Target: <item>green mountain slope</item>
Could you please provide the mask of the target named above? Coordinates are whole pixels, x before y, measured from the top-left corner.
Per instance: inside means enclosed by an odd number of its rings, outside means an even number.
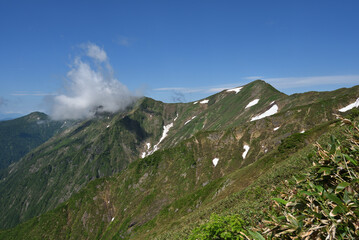
[[[12,120],[0,121],[0,169],[7,168],[12,163],[17,161],[30,151],[48,140],[48,139],[69,125],[61,121],[51,121],[49,117],[46,114],[38,112],[34,112],[26,116]]]
[[[278,148],[255,162],[243,168],[233,166],[238,161],[229,157],[222,157],[216,167],[212,165],[210,153],[220,155],[217,143],[208,139],[208,133],[204,133],[193,137],[176,147],[159,152],[139,161],[133,162],[125,171],[114,177],[98,179],[88,184],[85,188],[55,209],[41,216],[24,223],[11,230],[0,232],[0,236],[9,239],[121,239],[125,238],[138,239],[184,239],[192,229],[212,213],[239,213],[248,221],[257,221],[261,218],[262,210],[267,208],[272,194],[280,191],[282,182],[311,164],[311,159],[306,157],[314,150],[311,145],[305,146],[299,141],[291,148],[281,151],[280,147],[286,145],[292,138],[286,138]],[[310,130],[305,134],[301,134],[303,140],[312,142],[320,137],[319,142],[327,142],[329,133],[341,136],[343,128],[336,120]],[[226,142],[232,137],[225,134],[219,139],[219,143]],[[206,143],[208,148],[198,147],[198,141]],[[228,161],[231,166],[226,167]],[[230,147],[229,152],[234,152]]]
[[[19,162],[11,166],[0,182],[0,206],[2,214],[1,227],[9,227],[54,208],[59,205],[66,219],[56,215],[60,229],[74,238],[87,231],[91,238],[98,234],[105,238],[116,233],[126,236],[137,228],[150,230],[155,226],[161,226],[168,222],[171,211],[175,212],[174,216],[186,216],[202,205],[212,204],[221,198],[220,189],[231,189],[227,196],[248,186],[277,163],[298,151],[327,131],[338,110],[352,102],[359,96],[359,87],[322,93],[310,93],[287,96],[279,92],[263,81],[255,81],[243,87],[238,93],[231,91],[223,91],[197,103],[177,104],[166,104],[146,98],[139,100],[132,108],[125,112],[111,115],[105,115],[82,123],[64,132],[33,151]],[[250,121],[255,117],[272,108],[277,105],[278,113],[262,119]],[[69,197],[84,187],[94,178],[101,178],[90,183],[90,190],[81,191],[74,199]],[[247,107],[254,99],[259,99],[256,105]],[[43,224],[39,217],[26,224],[35,224],[39,220]],[[108,226],[115,223],[114,232],[108,230]],[[89,218],[88,231],[79,225],[86,225]],[[212,163],[215,158],[219,158],[217,166]],[[115,178],[102,178],[115,174]],[[72,209],[63,209],[70,204]],[[232,179],[228,180],[228,176],[236,176]],[[107,213],[104,209],[113,209]],[[146,158],[138,159],[146,154]],[[298,133],[305,130],[304,134]]]

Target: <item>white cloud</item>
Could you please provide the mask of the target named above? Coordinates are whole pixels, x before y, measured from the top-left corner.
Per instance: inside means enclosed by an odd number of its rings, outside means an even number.
[[[359,75],[337,75],[335,76],[320,76],[298,77],[294,77],[272,78],[263,78],[263,80],[279,88],[286,89],[300,87],[308,87],[324,85],[347,84],[359,84]]]
[[[89,118],[94,116],[96,112],[114,112],[125,109],[129,105],[135,100],[135,98],[128,89],[113,76],[112,70],[107,59],[107,53],[96,45],[91,43],[87,45],[86,52],[90,59],[99,61],[103,64],[97,64],[94,70],[89,62],[85,62],[80,58],[76,58],[71,70],[68,72],[67,77],[68,78],[67,87],[64,94],[59,95],[52,97],[51,116],[55,119],[76,119]]]
[[[107,61],[107,55],[105,51],[98,46],[92,43],[89,43],[84,46],[84,48],[88,51],[86,52],[87,56],[88,56],[101,62]]]

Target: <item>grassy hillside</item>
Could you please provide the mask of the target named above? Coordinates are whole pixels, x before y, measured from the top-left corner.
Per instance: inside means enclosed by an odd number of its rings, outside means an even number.
[[[68,126],[62,121],[51,121],[45,113],[35,112],[26,116],[12,120],[0,121],[0,170],[8,167],[12,163],[17,161],[30,151],[40,145],[59,132]]]
[[[183,222],[171,222],[183,217],[185,221],[197,222],[207,217],[209,211],[203,210],[229,201],[257,181],[264,175],[270,173],[279,163],[300,159],[306,146],[316,140],[323,134],[336,126],[334,113],[338,113],[338,109],[350,103],[359,95],[359,87],[332,92],[299,94],[294,96],[286,96],[262,81],[256,81],[245,86],[237,93],[230,91],[224,91],[209,97],[196,103],[178,104],[166,104],[147,98],[142,99],[126,112],[115,114],[105,114],[94,119],[86,121],[64,132],[30,153],[18,163],[11,166],[0,181],[0,207],[2,214],[1,224],[3,228],[10,227],[52,209],[57,208],[54,211],[31,220],[18,227],[16,231],[25,233],[30,230],[34,235],[52,238],[57,234],[74,238],[85,236],[107,238],[111,237],[128,236],[140,239],[146,236],[167,236],[169,229],[179,229],[172,233],[179,237],[186,233],[186,227],[180,228]],[[250,121],[255,117],[265,112],[276,104],[279,108],[278,113],[256,121]],[[46,229],[46,221],[56,226],[47,234],[40,229]],[[254,99],[258,99],[257,104],[247,107]],[[217,166],[212,163],[215,158],[219,158]],[[302,163],[294,169],[306,166]],[[247,145],[250,149],[244,154]],[[164,137],[165,129],[169,130]],[[76,192],[80,193],[70,198]],[[146,157],[142,159],[143,152]]]
[[[100,179],[93,181],[77,194],[52,211],[18,226],[14,229],[3,232],[0,236],[6,239],[29,239],[33,238],[52,239],[64,238],[73,239],[119,239],[123,238],[140,239],[156,238],[161,239],[183,239],[190,233],[193,228],[208,219],[211,213],[216,213],[224,215],[233,214],[240,214],[245,221],[254,223],[261,219],[269,205],[271,198],[277,195],[285,187],[283,180],[290,178],[310,165],[314,152],[314,147],[310,145],[305,146],[299,140],[284,150],[278,150],[294,141],[290,137],[284,140],[279,147],[252,164],[240,169],[233,165],[240,160],[231,157],[223,158],[214,168],[210,154],[220,154],[215,145],[200,150],[195,148],[197,141],[205,141],[209,144],[207,133],[196,136],[173,148],[158,152],[146,158],[132,163],[125,171],[114,177]],[[336,121],[308,131],[301,140],[307,140],[311,142],[321,136],[319,142],[327,142],[331,133],[341,137],[344,128]],[[218,141],[228,141],[225,136]],[[237,169],[229,173],[232,168]]]

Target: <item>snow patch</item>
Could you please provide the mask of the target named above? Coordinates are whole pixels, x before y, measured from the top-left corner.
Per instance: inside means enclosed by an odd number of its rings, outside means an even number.
[[[245,109],[251,107],[255,105],[259,102],[259,99],[255,99],[249,103],[245,108]]]
[[[235,88],[226,90],[226,92],[235,92],[237,94],[242,88],[243,87],[239,87]]]
[[[173,128],[173,122],[169,124],[164,126],[163,128],[163,132],[161,137],[159,141],[154,147],[156,150],[157,148],[157,146],[166,138],[169,131],[172,126]]]
[[[106,128],[109,128],[111,126],[109,125],[108,124]]]
[[[244,145],[243,148],[245,150],[242,155],[243,159],[245,159],[248,152],[250,148],[248,145]]]
[[[276,114],[278,111],[278,107],[275,103],[275,105],[273,105],[270,109],[263,113],[257,116],[252,118],[251,121],[259,120],[260,119]]]
[[[200,104],[206,104],[210,101],[207,99],[200,101]]]
[[[60,128],[63,128],[66,124],[68,122],[65,121]]]
[[[174,121],[176,121],[178,118],[178,114],[177,112],[175,119],[174,117]]]
[[[354,108],[354,107],[357,108],[359,107],[359,97],[355,102],[350,104],[343,108],[339,109],[340,112],[345,112]]]
[[[218,164],[219,158],[214,158],[212,161],[213,165],[216,166]]]
[[[113,222],[115,218],[113,217],[112,216],[111,222]]]
[[[163,126],[163,132],[161,137],[159,141],[156,145],[153,146],[153,150],[148,152],[149,153],[143,152],[141,156],[143,158],[152,154],[160,148],[158,147],[161,142],[166,138],[171,127],[173,127],[173,122],[167,125]],[[150,149],[151,145],[150,143],[146,143],[148,151]]]
[[[305,133],[305,130],[303,130],[299,133]]]
[[[197,104],[199,102],[197,101],[196,101],[192,104]]]
[[[276,131],[281,127],[276,127],[272,130]]]
[[[275,101],[273,101],[269,104],[271,105],[275,103]]]
[[[197,117],[195,116],[193,117],[189,120],[184,123],[184,125],[188,124],[190,122],[195,118]]]

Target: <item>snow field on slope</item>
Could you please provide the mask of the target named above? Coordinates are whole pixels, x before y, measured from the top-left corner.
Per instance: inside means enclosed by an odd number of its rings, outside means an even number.
[[[155,146],[154,144],[153,150],[148,152],[149,153],[143,152],[142,151],[141,158],[143,158],[152,154],[159,149],[158,146],[167,136],[170,129],[171,128],[173,127],[173,122],[167,125],[163,126],[163,132],[161,137],[159,141]],[[147,149],[148,150],[150,149],[151,145],[150,143],[146,143]],[[174,120],[175,121],[177,119],[178,115],[178,113],[176,117]]]
[[[248,104],[245,108],[246,109],[255,105],[259,102],[259,99],[255,99],[249,103]]]
[[[345,112],[350,110],[354,108],[354,107],[357,108],[359,107],[359,97],[355,102],[350,104],[343,108],[339,109],[340,112]]]
[[[242,88],[243,87],[239,87],[235,88],[226,90],[226,92],[235,92],[237,94]]]
[[[218,164],[219,158],[214,158],[212,161],[212,162],[214,166],[214,167]]]
[[[276,114],[278,111],[278,107],[275,103],[275,105],[273,105],[270,109],[263,113],[259,115],[252,118],[251,121],[259,120],[260,119]]]
[[[245,150],[242,155],[242,158],[245,159],[248,152],[250,148],[248,145],[244,145],[243,148]]]
[[[189,120],[184,123],[184,125],[186,125],[190,122],[195,118],[197,117],[195,116],[193,117]]]

